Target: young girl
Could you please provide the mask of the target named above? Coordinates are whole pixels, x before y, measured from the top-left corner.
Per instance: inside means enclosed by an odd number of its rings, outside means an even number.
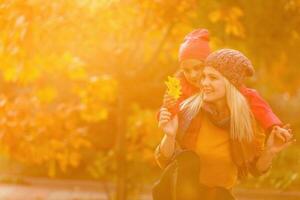
[[[245,78],[252,75],[254,71],[250,61],[243,54],[238,51],[230,49],[222,49],[209,55],[205,62],[205,66],[202,73],[201,84],[202,90],[182,102],[179,112],[174,117],[166,108],[162,108],[159,122],[161,127],[165,134],[156,150],[155,155],[158,164],[162,167],[166,166],[172,159],[177,151],[181,149],[189,150],[195,152],[199,158],[201,171],[197,174],[195,174],[202,186],[198,190],[202,190],[205,185],[205,196],[209,192],[208,199],[215,200],[219,200],[222,198],[213,192],[218,188],[222,188],[231,193],[231,189],[236,185],[238,180],[244,178],[250,173],[254,175],[260,175],[268,171],[272,163],[272,159],[281,151],[293,143],[292,134],[286,130],[285,133],[285,142],[276,142],[275,135],[276,130],[272,130],[267,140],[257,124],[254,117],[249,103],[240,91],[243,87]],[[185,191],[185,196],[176,199],[192,199],[186,194],[191,194],[190,189],[182,186],[178,195]],[[234,199],[233,195],[222,199]]]

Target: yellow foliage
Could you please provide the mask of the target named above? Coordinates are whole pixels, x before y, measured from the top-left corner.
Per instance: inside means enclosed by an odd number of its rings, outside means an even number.
[[[167,87],[167,94],[177,100],[181,95],[182,94],[181,89],[180,81],[176,78],[174,77],[168,76],[168,80],[165,83]]]
[[[77,57],[73,58],[71,64],[70,62],[68,74],[71,80],[86,80],[88,76],[85,67],[86,66],[85,64],[80,58]]]
[[[107,106],[106,108],[107,103],[111,103],[115,101],[117,93],[117,82],[110,77],[106,76],[99,77],[97,76],[89,77],[89,81],[86,89],[84,91],[80,88],[77,89],[77,93],[79,94],[81,101],[81,116],[85,121],[90,122],[98,122],[107,119],[108,115],[108,111]]]
[[[57,96],[57,92],[55,88],[48,86],[50,87],[45,87],[40,89],[40,90],[37,91],[37,96],[40,100],[41,102],[48,103],[53,101]]]
[[[221,10],[216,10],[214,11],[209,14],[209,18],[211,22],[215,23],[219,21],[220,21],[220,20],[222,16]]]
[[[300,36],[297,24],[298,19],[282,20],[281,25],[275,26],[282,15],[289,19],[298,13],[299,1],[288,1],[285,13],[273,13],[267,9],[257,10],[262,12],[269,23],[265,28],[257,19],[262,16],[255,16],[257,12],[252,12],[250,0],[238,5],[230,2],[185,0],[175,3],[171,0],[142,1],[134,0],[129,1],[113,0],[80,0],[52,1],[32,0],[28,1],[16,0],[2,0],[0,4],[0,79],[1,84],[0,105],[0,153],[14,160],[37,166],[47,166],[49,176],[55,176],[59,171],[68,173],[70,168],[80,168],[97,157],[95,152],[101,152],[97,164],[98,170],[90,170],[93,175],[106,174],[103,165],[108,166],[115,155],[106,158],[99,143],[109,144],[104,148],[112,148],[115,140],[119,118],[126,122],[127,157],[133,161],[139,159],[146,161],[153,160],[152,151],[162,135],[157,126],[155,107],[159,105],[159,92],[163,90],[160,84],[162,77],[169,73],[171,68],[177,60],[178,48],[184,36],[193,29],[207,25],[210,34],[210,44],[213,49],[223,47],[224,42],[230,47],[231,43],[251,57],[256,58],[254,65],[259,65],[258,71],[259,77],[269,73],[263,88],[268,88],[270,84],[276,89],[294,88],[299,91],[298,65],[297,52]],[[170,76],[166,82],[169,95],[177,100],[181,95],[180,80]],[[273,9],[280,9],[278,2],[262,1],[259,5],[274,5]],[[241,42],[240,38],[246,38],[246,31],[252,28],[256,28],[255,33]],[[129,111],[133,101],[140,105]],[[278,55],[282,53],[287,56],[283,61]],[[280,40],[281,36],[288,41],[283,43]],[[125,111],[120,114],[119,104]],[[218,5],[226,5],[214,10]],[[232,37],[224,37],[223,32]],[[287,79],[290,84],[285,84]],[[124,91],[118,90],[125,87]],[[203,3],[203,7],[197,6]],[[261,25],[256,27],[256,23]]]
[[[74,149],[79,149],[83,147],[88,148],[92,147],[91,146],[91,142],[81,137],[77,137],[79,138],[74,138],[71,142],[72,147],[76,148]]]
[[[81,157],[79,153],[75,152],[72,152],[69,156],[69,162],[72,167],[76,167],[78,166],[80,161],[80,157]]]
[[[209,14],[209,18],[212,23],[224,22],[225,24],[225,32],[226,34],[235,36],[243,38],[245,37],[245,30],[243,25],[241,22],[241,17],[245,16],[244,15],[243,11],[240,7],[234,6],[230,7],[223,7],[214,11],[213,11]]]
[[[21,71],[19,79],[21,80],[19,81],[26,84],[28,83],[32,83],[39,78],[40,74],[40,72],[37,67],[29,67],[25,70],[23,70]]]
[[[11,82],[17,81],[17,80],[19,76],[20,71],[18,67],[13,66],[9,66],[9,67],[3,69],[3,76],[5,81],[13,81]]]
[[[54,160],[50,160],[48,164],[48,176],[51,177],[55,177],[56,173],[56,162]]]

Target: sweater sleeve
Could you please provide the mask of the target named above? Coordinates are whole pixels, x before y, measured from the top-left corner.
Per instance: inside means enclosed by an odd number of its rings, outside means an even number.
[[[244,88],[241,92],[246,97],[248,101],[253,114],[255,118],[263,129],[266,131],[270,129],[272,126],[277,125],[282,125],[282,123],[280,119],[275,115],[270,106],[260,95],[256,90],[248,88]]]
[[[249,170],[249,171],[254,177],[258,177],[265,174],[266,173],[271,169],[271,166],[267,169],[264,171],[259,171],[257,168],[257,162],[262,153],[265,149],[265,144],[267,137],[261,127],[258,127],[257,131],[255,135],[255,139],[254,143],[257,154],[257,155],[254,160],[250,163]]]
[[[265,142],[267,137],[264,130],[257,123],[256,126],[254,133],[254,137],[252,141],[253,142],[235,140],[231,140],[231,144],[232,150],[231,152],[236,165],[238,166],[238,176],[241,180],[247,177],[249,173],[253,176],[256,177],[260,176],[266,173],[269,169],[265,170],[266,171],[261,171],[257,169],[257,162],[260,157],[261,156],[265,149]]]
[[[176,141],[175,145],[175,149],[173,155],[170,157],[169,158],[165,156],[161,153],[160,147],[160,143],[156,148],[154,153],[154,157],[156,162],[161,169],[163,169],[168,166],[168,164],[172,161],[174,157],[180,150],[181,149],[177,141]]]
[[[261,176],[265,174],[270,171],[270,170],[272,167],[272,165],[264,171],[259,171],[256,166],[257,160],[259,159],[257,159],[251,163],[250,164],[249,171],[252,176],[257,177]]]

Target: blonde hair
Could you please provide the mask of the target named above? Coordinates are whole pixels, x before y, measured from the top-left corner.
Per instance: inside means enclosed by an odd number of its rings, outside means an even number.
[[[180,105],[180,110],[182,111],[183,115],[183,117],[188,119],[192,119],[196,116],[200,109],[203,103],[203,97],[202,92],[199,92],[183,101]]]
[[[232,139],[236,139],[240,141],[245,140],[249,142],[253,140],[254,136],[254,130],[256,126],[254,118],[249,105],[245,97],[240,93],[236,87],[232,84],[224,77],[226,93],[226,100],[228,107],[230,111],[230,136]],[[180,106],[180,110],[182,111],[184,117],[190,119],[194,118],[196,116],[203,104],[203,96],[201,92],[200,92],[182,102]]]
[[[227,104],[229,108],[230,112],[230,134],[232,139],[236,139],[240,141],[245,140],[249,142],[253,140],[254,136],[254,127],[256,127],[254,117],[251,110],[249,105],[245,97],[238,91],[236,87],[231,84],[226,78],[223,79],[225,80],[226,96]]]

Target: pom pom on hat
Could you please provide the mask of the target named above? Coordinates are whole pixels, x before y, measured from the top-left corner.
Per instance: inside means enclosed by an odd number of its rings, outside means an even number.
[[[185,36],[184,41],[181,45],[179,51],[179,62],[181,62],[188,59],[205,60],[208,55],[209,55],[211,51],[209,45],[209,33],[207,29],[203,29],[199,28],[191,32]]]

